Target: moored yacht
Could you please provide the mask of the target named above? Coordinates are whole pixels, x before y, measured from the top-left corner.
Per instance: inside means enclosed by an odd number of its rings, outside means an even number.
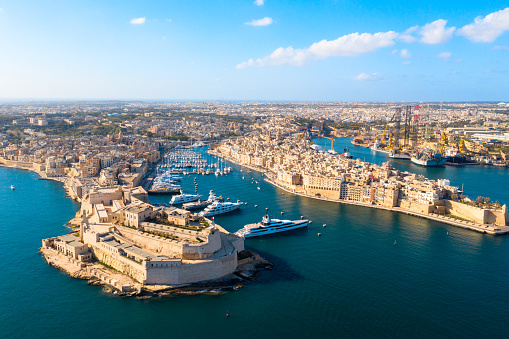
[[[309,222],[308,220],[297,220],[293,221],[289,220],[271,219],[267,213],[259,223],[250,224],[246,225],[241,229],[234,234],[247,238],[277,233],[287,231],[293,230],[304,227],[308,226]]]
[[[190,202],[183,204],[183,208],[188,210],[197,209],[205,207],[209,205],[215,201],[222,201],[222,198],[216,196],[212,190],[209,192],[209,196],[207,200],[203,201],[199,200],[194,202]]]
[[[183,203],[192,202],[197,200],[203,195],[197,194],[196,195],[190,194],[184,194],[181,190],[181,194],[173,196],[170,202],[170,204],[179,204]]]
[[[213,203],[206,207],[203,211],[199,213],[199,215],[204,217],[209,216],[230,212],[239,208],[243,203],[239,201],[235,202],[224,202],[214,201]]]

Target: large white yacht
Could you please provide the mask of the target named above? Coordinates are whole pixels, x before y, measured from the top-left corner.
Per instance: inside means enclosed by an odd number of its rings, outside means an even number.
[[[208,199],[204,201],[199,200],[194,202],[190,202],[183,204],[183,208],[188,210],[197,209],[205,207],[209,205],[215,201],[222,201],[222,198],[216,196],[214,192],[210,190]]]
[[[173,196],[170,202],[170,204],[179,204],[183,203],[192,202],[197,200],[203,195],[197,194],[196,195],[190,194],[184,194],[181,190],[181,194]]]
[[[216,215],[225,213],[238,209],[243,203],[239,201],[235,202],[224,202],[214,201],[213,203],[206,207],[203,211],[199,213],[200,216],[204,216],[204,217]]]
[[[308,226],[309,220],[298,220],[294,221],[288,220],[271,219],[267,213],[259,223],[250,224],[246,225],[241,229],[234,234],[247,238],[277,233],[296,229]]]

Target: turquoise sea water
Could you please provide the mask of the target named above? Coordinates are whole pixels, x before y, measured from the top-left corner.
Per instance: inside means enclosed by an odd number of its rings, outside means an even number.
[[[241,290],[213,296],[202,295],[142,300],[115,297],[81,280],[76,280],[46,264],[37,251],[43,238],[62,234],[68,231],[64,226],[80,206],[64,196],[65,192],[60,183],[38,180],[38,175],[20,170],[0,168],[0,288],[1,292],[0,337],[135,337],[148,336],[212,338],[247,337],[275,338],[280,337],[509,337],[509,330],[504,321],[509,309],[509,263],[509,238],[489,236],[418,218],[386,211],[319,201],[290,195],[264,182],[261,174],[241,172],[239,166],[233,165],[235,171],[228,176],[197,176],[198,191],[206,196],[211,188],[220,196],[249,203],[236,212],[216,217],[216,222],[233,232],[247,223],[258,221],[268,206],[273,217],[298,218],[303,215],[313,221],[307,229],[276,236],[248,239],[246,245],[275,263],[273,271],[264,271],[257,282],[247,284]],[[457,171],[453,184],[465,184],[465,191],[478,190],[478,195],[487,195],[508,203],[507,173],[495,168],[475,166],[464,170],[446,168],[442,171]],[[183,187],[188,192],[194,192],[193,176],[183,178]],[[352,154],[368,158],[370,151],[365,154],[350,147]],[[153,202],[166,201],[170,198],[158,196]],[[439,178],[445,173],[430,173]],[[9,190],[12,183],[17,190]]]

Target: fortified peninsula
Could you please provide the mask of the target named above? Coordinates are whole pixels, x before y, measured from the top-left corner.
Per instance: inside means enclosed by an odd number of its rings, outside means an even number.
[[[319,151],[310,140],[302,137],[302,133],[294,133],[299,127],[287,119],[274,117],[258,127],[259,131],[246,136],[211,145],[211,152],[233,162],[264,173],[268,182],[291,193],[324,200],[390,210],[413,215],[485,233],[496,235],[509,233],[508,221],[509,217],[507,206],[489,202],[489,198],[481,201],[474,201],[465,196],[458,188],[450,185],[450,180],[444,179],[435,181],[415,174],[394,169],[388,161],[381,166],[356,159],[351,159],[339,153]]]
[[[69,273],[73,277],[89,280],[92,284],[104,285],[116,293],[129,295],[174,290],[184,287],[205,290],[209,287],[230,287],[249,280],[265,265],[271,265],[256,254],[244,249],[244,239],[229,232],[209,219],[179,208],[153,205],[149,203],[147,191],[143,186],[158,162],[167,143],[136,135],[124,136],[121,132],[115,135],[88,137],[57,137],[33,138],[30,143],[18,144],[9,144],[0,149],[0,166],[4,166],[34,171],[43,179],[63,182],[69,197],[81,202],[81,208],[68,224],[74,230],[69,234],[43,239],[40,252],[49,264]]]
[[[62,268],[77,277],[89,279],[93,277],[123,293],[138,293],[144,290],[153,291],[163,291],[197,283],[226,281],[239,277],[232,274],[239,269],[238,255],[242,252],[245,257],[244,239],[228,232],[211,220],[193,215],[188,211],[172,207],[154,206],[149,203],[147,192],[141,187],[118,187],[114,188],[97,188],[90,191],[83,199],[81,208],[73,222],[79,224],[79,232],[42,240],[41,252],[50,264]],[[252,259],[243,262],[253,262],[254,256],[247,254]]]

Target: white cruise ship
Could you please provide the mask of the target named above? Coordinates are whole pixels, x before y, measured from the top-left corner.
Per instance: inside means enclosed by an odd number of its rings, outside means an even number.
[[[267,213],[263,218],[261,222],[258,223],[245,225],[245,226],[234,234],[241,236],[246,238],[260,236],[293,230],[304,227],[308,226],[309,220],[299,220],[293,221],[287,220],[271,219]]]
[[[184,194],[181,190],[181,194],[173,196],[170,202],[170,204],[179,204],[183,203],[192,202],[197,200],[203,195],[197,194],[198,195],[188,194]]]
[[[235,202],[224,202],[214,201],[213,203],[206,207],[203,211],[199,213],[200,216],[205,217],[230,212],[239,208],[243,203],[239,201]]]

